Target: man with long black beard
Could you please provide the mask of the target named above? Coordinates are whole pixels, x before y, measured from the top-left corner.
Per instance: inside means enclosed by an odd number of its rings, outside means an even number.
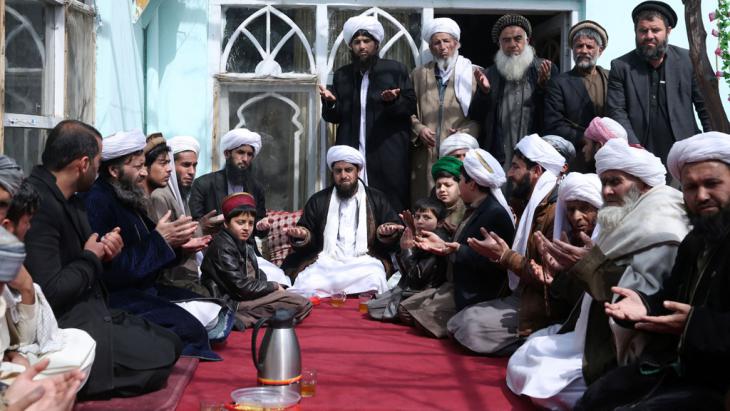
[[[215,325],[222,308],[216,304],[200,302],[198,315],[193,315],[183,305],[172,303],[197,299],[200,295],[185,289],[156,284],[161,270],[177,261],[179,252],[190,252],[199,250],[199,244],[190,241],[198,225],[190,216],[183,216],[171,221],[169,211],[154,224],[147,216],[147,199],[140,185],[146,176],[144,149],[146,144],[145,137],[139,130],[129,132],[119,132],[103,140],[100,175],[85,197],[88,218],[91,229],[97,232],[108,232],[115,227],[119,227],[124,246],[118,255],[105,264],[101,277],[109,293],[110,306],[132,313],[169,329],[177,334],[184,343],[182,354],[210,360],[220,360],[219,356],[212,351],[206,326]],[[210,336],[214,335],[218,330],[210,330]]]
[[[360,177],[365,185],[383,191],[394,209],[400,212],[409,206],[410,168],[409,151],[411,116],[416,113],[416,100],[411,79],[405,66],[399,62],[378,57],[379,48],[384,36],[383,27],[376,17],[360,15],[346,20],[343,29],[343,37],[350,50],[352,63],[337,69],[333,76],[333,83],[328,89],[320,86],[320,93],[322,100],[322,116],[325,121],[337,124],[336,145],[347,145],[358,149],[365,159],[365,163],[360,170]]]
[[[609,72],[596,64],[608,44],[608,35],[605,29],[594,21],[584,20],[571,27],[568,36],[569,44],[572,50],[575,65],[572,70],[559,74],[548,82],[545,104],[545,133],[558,135],[571,141],[577,151],[581,151],[584,144],[583,139],[584,132],[593,118],[604,116]],[[583,156],[579,156],[570,165],[571,170],[582,172],[594,169],[594,165],[586,163]]]
[[[320,296],[326,297],[335,292],[343,291],[349,294],[372,290],[381,293],[386,290],[386,273],[393,273],[388,253],[397,247],[397,234],[404,229],[383,193],[364,184],[357,176],[366,160],[358,150],[349,146],[337,145],[330,148],[327,153],[327,165],[331,170],[334,184],[314,194],[305,205],[303,214],[296,226],[289,228],[286,232],[295,251],[287,257],[282,266],[292,276],[297,276],[292,288],[307,292],[315,292]]]
[[[626,129],[631,144],[640,144],[665,162],[670,148],[674,142],[699,133],[693,110],[693,104],[705,132],[710,130],[709,114],[705,109],[703,97],[696,81],[688,50],[667,44],[669,35],[677,23],[677,15],[669,5],[660,1],[645,1],[636,6],[632,12],[635,30],[636,49],[612,61],[610,70],[606,112]],[[709,77],[714,75],[709,72],[704,75]]]
[[[504,15],[497,20],[492,30],[492,40],[500,46],[495,58],[495,64],[485,71],[479,70],[475,71],[478,88],[469,110],[469,118],[479,122],[482,127],[480,145],[502,163],[505,170],[509,169],[514,147],[524,136],[535,133],[543,135],[544,97],[547,82],[551,76],[559,74],[557,68],[548,60],[537,57],[534,49],[529,43],[532,33],[531,24],[523,15]]]
[[[605,304],[605,312],[622,326],[651,333],[654,337],[642,354],[639,362],[615,369],[594,383],[587,391],[576,409],[602,410],[615,408],[630,403],[634,409],[692,409],[715,410],[725,409],[725,397],[730,384],[727,369],[730,359],[730,345],[727,334],[730,306],[728,298],[730,272],[728,263],[730,240],[730,135],[710,131],[675,143],[668,154],[668,167],[673,177],[681,182],[684,200],[693,228],[680,245],[672,272],[661,291],[653,293],[626,287],[611,289],[623,299],[613,304]]]
[[[422,29],[422,39],[428,44],[433,61],[415,68],[411,74],[416,95],[418,112],[412,117],[411,180],[411,197],[414,201],[429,195],[434,183],[429,173],[433,164],[440,156],[441,145],[457,133],[469,135],[475,137],[479,135],[479,123],[466,118],[472,98],[477,86],[474,77],[474,68],[471,61],[459,53],[461,30],[457,23],[449,18],[435,18]]]

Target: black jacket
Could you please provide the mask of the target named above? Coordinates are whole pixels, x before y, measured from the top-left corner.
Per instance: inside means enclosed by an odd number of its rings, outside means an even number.
[[[500,163],[504,162],[505,156],[503,145],[503,137],[499,119],[500,107],[504,91],[504,79],[494,65],[483,71],[486,75],[490,84],[490,90],[486,95],[478,86],[470,106],[468,115],[469,119],[479,122],[482,131],[479,137],[480,147],[491,153]],[[524,106],[533,108],[532,122],[528,130],[528,134],[534,133],[543,134],[544,101],[545,91],[537,85],[538,75],[538,70],[543,59],[536,57],[526,73],[527,79],[533,86],[534,93],[524,100]],[[551,76],[558,75],[558,70],[554,63],[551,67]]]
[[[699,132],[693,110],[693,104],[704,130],[710,131],[710,121],[709,114],[705,108],[704,99],[695,78],[688,50],[671,45],[666,50],[665,72],[667,111],[673,136],[666,136],[666,141],[651,144],[648,140],[650,103],[650,75],[648,63],[634,50],[612,61],[610,73],[607,100],[607,114],[621,124],[626,129],[630,143],[638,143],[653,152],[667,150],[676,141],[687,138]],[[652,147],[658,143],[662,147]],[[712,72],[705,74],[712,77]]]
[[[483,226],[487,231],[496,233],[508,244],[513,243],[515,229],[510,216],[495,198],[490,193],[473,212],[471,219],[454,240],[460,244],[460,248],[452,255],[455,302],[458,311],[470,305],[504,296],[508,292],[507,281],[507,272],[497,263],[492,262],[486,257],[479,254],[468,246],[467,239],[471,237],[481,240],[484,238],[480,231]]]
[[[145,370],[172,366],[178,358],[181,342],[174,334],[160,327],[116,310],[110,310],[107,304],[107,293],[100,279],[103,269],[100,260],[92,252],[84,250],[84,245],[92,233],[86,217],[83,201],[74,194],[67,201],[56,184],[54,176],[44,168],[36,166],[28,179],[38,191],[41,198],[40,206],[33,217],[33,223],[25,238],[26,256],[25,264],[35,282],[40,285],[53,310],[61,328],[77,328],[86,331],[96,342],[96,354],[88,381],[84,388],[84,393],[91,395],[111,392],[115,387],[114,374],[115,364],[122,364],[132,370]],[[125,356],[121,359],[117,352],[129,353],[135,351],[134,347],[146,347],[138,356]],[[140,391],[145,392],[144,386],[149,381],[139,381]],[[134,379],[125,380],[130,390]]]
[[[405,290],[419,291],[429,288],[437,288],[446,281],[446,273],[448,262],[446,257],[436,255],[416,248],[401,250],[397,259],[401,274],[401,278],[398,284],[398,286]],[[433,232],[445,241],[450,241],[450,236],[443,228],[439,228]]]
[[[313,262],[323,249],[324,243],[324,233],[330,201],[334,186],[330,186],[311,196],[305,205],[302,216],[296,225],[307,228],[311,234],[311,238],[308,243],[299,247],[294,247],[292,253],[288,255],[282,264],[282,268],[290,275],[294,275]],[[388,253],[395,250],[398,245],[397,240],[390,244],[386,244],[377,239],[376,230],[379,225],[388,222],[401,222],[394,211],[385,195],[377,189],[366,187],[368,245],[369,254],[386,262],[386,273],[389,259]]]
[[[257,299],[278,290],[278,283],[267,281],[266,275],[259,269],[253,248],[234,238],[227,230],[223,229],[215,234],[207,250],[201,267],[203,284],[208,287],[214,297],[229,297],[236,301],[245,301]],[[252,270],[247,269],[250,263]]]
[[[416,97],[408,71],[404,65],[393,60],[379,59],[368,73],[369,85],[367,95],[366,112],[366,161],[368,185],[385,193],[394,209],[399,212],[409,205],[410,166],[409,151],[411,116],[416,113]],[[355,69],[351,63],[335,71],[330,89],[338,100],[332,104],[323,101],[322,116],[325,121],[337,124],[336,145],[348,145],[355,148],[359,148],[360,100],[360,88],[363,78]],[[380,95],[385,89],[400,88],[400,96],[392,102],[384,102]]]
[[[225,169],[209,173],[196,178],[192,184],[191,191],[188,203],[192,217],[197,220],[209,212],[215,209],[218,213],[222,213],[222,201],[227,195],[233,193],[228,193],[228,183]],[[266,215],[265,196],[264,190],[260,184],[252,179],[253,187],[244,187],[244,190],[253,196],[256,202],[256,222]]]

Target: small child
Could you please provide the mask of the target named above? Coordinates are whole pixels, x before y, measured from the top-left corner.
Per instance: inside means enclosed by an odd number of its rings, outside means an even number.
[[[266,274],[259,269],[254,249],[247,241],[254,231],[256,214],[256,204],[253,196],[247,193],[235,193],[224,198],[221,209],[224,216],[224,228],[214,236],[206,252],[201,268],[203,285],[209,288],[212,296],[225,300],[245,327],[251,327],[258,319],[270,317],[276,309],[284,308],[294,311],[296,319],[300,321],[310,313],[312,305],[309,300],[296,294],[284,291],[283,286],[276,282],[267,280]]]
[[[402,217],[407,225],[400,239],[401,250],[397,257],[401,278],[397,286],[390,290],[378,296],[368,304],[368,313],[372,318],[382,320],[395,320],[398,314],[398,307],[400,302],[417,293],[426,289],[439,287],[446,279],[446,272],[447,262],[446,257],[440,256],[421,250],[415,246],[415,237],[420,236],[423,231],[432,231],[447,242],[451,238],[443,226],[446,210],[444,206],[440,201],[429,198],[424,198],[417,201],[414,205],[414,215],[410,218],[410,212],[406,211]],[[408,220],[412,220],[412,228],[408,227]]]

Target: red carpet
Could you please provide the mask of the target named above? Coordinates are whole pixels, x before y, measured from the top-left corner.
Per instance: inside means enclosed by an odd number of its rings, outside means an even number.
[[[180,358],[176,364],[168,380],[167,385],[164,389],[151,393],[136,397],[128,398],[116,398],[111,400],[101,401],[90,401],[78,403],[74,406],[74,411],[125,411],[129,410],[142,411],[171,411],[175,409],[198,364],[198,358]]]
[[[296,330],[302,351],[303,368],[315,368],[319,374],[315,397],[301,399],[300,410],[534,410],[530,402],[511,393],[504,383],[506,360],[466,355],[451,341],[426,338],[410,327],[371,321],[357,311],[357,301],[351,298],[342,308],[333,308],[324,300]],[[186,389],[177,409],[184,411],[198,411],[201,400],[231,401],[229,393],[236,388],[256,386],[256,373],[251,358],[250,346],[251,330],[232,333],[225,347],[217,349],[225,361],[200,363],[193,379]]]

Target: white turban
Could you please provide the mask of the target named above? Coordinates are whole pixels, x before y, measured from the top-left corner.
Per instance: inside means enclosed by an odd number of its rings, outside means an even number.
[[[334,163],[342,161],[355,165],[362,169],[365,163],[365,159],[358,149],[345,145],[335,145],[329,149],[326,156],[327,165],[331,171]]]
[[[223,152],[237,148],[243,145],[248,145],[252,147],[254,151],[253,156],[256,157],[260,152],[262,145],[261,135],[245,128],[238,128],[228,131],[222,138],[220,146],[221,154],[221,158],[223,158]]]
[[[353,35],[360,30],[366,30],[379,44],[384,39],[384,30],[382,25],[374,16],[368,16],[360,15],[349,18],[345,23],[343,27],[343,37],[347,44],[351,43]]]
[[[457,150],[466,149],[466,150],[479,148],[479,145],[476,139],[472,136],[466,133],[461,132],[457,132],[445,138],[441,143],[439,149],[439,157],[443,157],[448,155]]]
[[[589,124],[584,133],[584,137],[604,145],[608,140],[617,138],[628,141],[627,133],[625,129],[621,124],[609,117],[595,117]]]
[[[711,160],[715,160],[723,162],[730,165],[730,135],[719,132],[705,132],[686,139],[675,142],[669,152],[667,160],[667,165],[671,174],[676,180],[680,181],[681,171],[685,164]]]
[[[185,151],[194,151],[197,155],[200,151],[200,146],[198,142],[194,137],[190,136],[176,136],[166,141],[168,146],[171,148],[172,155]]]
[[[554,239],[560,239],[560,235],[562,231],[570,232],[571,228],[567,216],[567,201],[584,201],[599,209],[603,206],[602,191],[602,186],[599,177],[595,174],[584,174],[573,172],[566,175],[560,183],[558,190],[558,197],[555,214],[555,220],[553,236]]]
[[[660,159],[645,149],[628,146],[628,142],[620,139],[613,139],[606,142],[601,149],[599,149],[595,156],[597,173],[599,176],[608,170],[616,170],[625,172],[640,179],[649,186],[653,187],[665,184],[666,170]]]
[[[531,161],[536,163],[556,176],[560,175],[566,160],[551,144],[536,134],[532,134],[524,137],[517,144],[514,150],[519,150],[522,154]]]
[[[139,151],[143,150],[146,144],[146,137],[140,130],[136,129],[128,132],[121,131],[106,137],[102,141],[102,161],[105,161],[118,158]]]
[[[463,161],[464,171],[480,186],[490,188],[492,194],[502,206],[510,217],[514,225],[514,217],[510,208],[500,188],[506,181],[506,177],[501,165],[494,157],[485,150],[477,148],[468,151]]]
[[[449,34],[459,41],[461,32],[460,28],[454,20],[450,18],[435,18],[428,23],[422,30],[422,38],[426,43],[430,43],[431,37],[437,33],[445,33]]]

